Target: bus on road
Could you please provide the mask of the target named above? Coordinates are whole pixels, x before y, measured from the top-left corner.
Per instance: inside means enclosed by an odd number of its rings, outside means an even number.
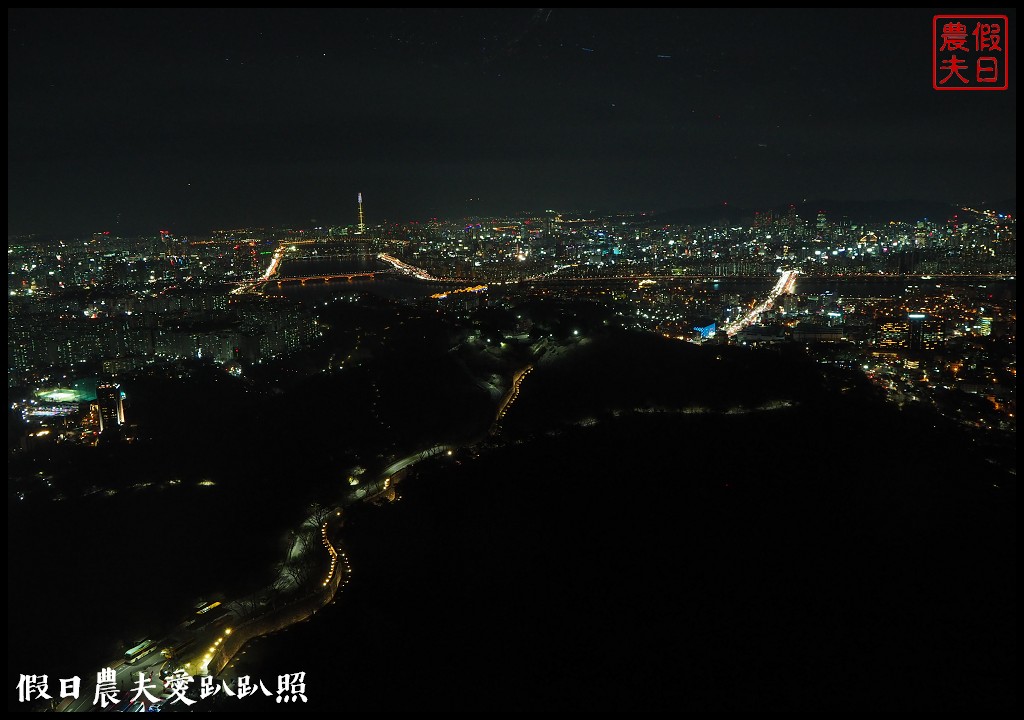
[[[126,663],[131,663],[147,654],[151,651],[155,649],[155,644],[153,640],[147,639],[126,651],[124,656]]]

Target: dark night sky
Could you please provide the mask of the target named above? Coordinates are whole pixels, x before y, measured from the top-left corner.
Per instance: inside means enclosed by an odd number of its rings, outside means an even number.
[[[119,213],[124,231],[184,230],[269,224],[352,223],[356,191],[364,192],[370,222],[523,209],[667,210],[721,204],[761,208],[800,200],[998,202],[1015,198],[1015,14],[1010,13],[1010,91],[939,93],[931,88],[931,10],[885,11],[518,10],[151,11],[97,10],[9,11],[9,232],[87,232],[112,228]]]

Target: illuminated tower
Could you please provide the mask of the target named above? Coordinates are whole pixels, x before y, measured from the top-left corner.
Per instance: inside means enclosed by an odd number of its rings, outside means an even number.
[[[358,218],[357,231],[360,235],[365,233],[366,226],[365,225],[363,207],[363,201],[361,192],[357,194],[358,208]]]
[[[110,431],[124,423],[125,419],[123,402],[124,394],[119,385],[115,383],[98,385],[96,393],[99,410],[100,428],[101,433]]]

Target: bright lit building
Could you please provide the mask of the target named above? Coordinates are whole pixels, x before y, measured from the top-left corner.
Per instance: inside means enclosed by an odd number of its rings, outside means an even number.
[[[125,395],[119,384],[112,383],[99,385],[96,392],[96,402],[99,408],[100,432],[107,432],[124,424],[125,419],[123,402]]]

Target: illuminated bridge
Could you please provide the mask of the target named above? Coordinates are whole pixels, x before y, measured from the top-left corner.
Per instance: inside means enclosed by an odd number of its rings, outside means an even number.
[[[298,276],[291,276],[285,277],[279,276],[270,280],[269,282],[275,282],[279,285],[286,283],[300,282],[303,285],[310,281],[321,281],[327,283],[333,280],[344,280],[351,282],[357,279],[373,279],[379,274],[385,273],[388,271],[366,271],[362,272],[321,274]]]
[[[300,283],[304,285],[308,282],[318,282],[328,283],[333,280],[343,280],[350,282],[357,280],[372,280],[379,275],[392,274],[391,271],[366,271],[347,273],[336,273],[314,274],[299,276],[277,276],[270,278],[260,278],[255,280],[233,281],[240,286],[239,290],[251,289],[269,283],[275,283],[280,286],[286,283]]]

